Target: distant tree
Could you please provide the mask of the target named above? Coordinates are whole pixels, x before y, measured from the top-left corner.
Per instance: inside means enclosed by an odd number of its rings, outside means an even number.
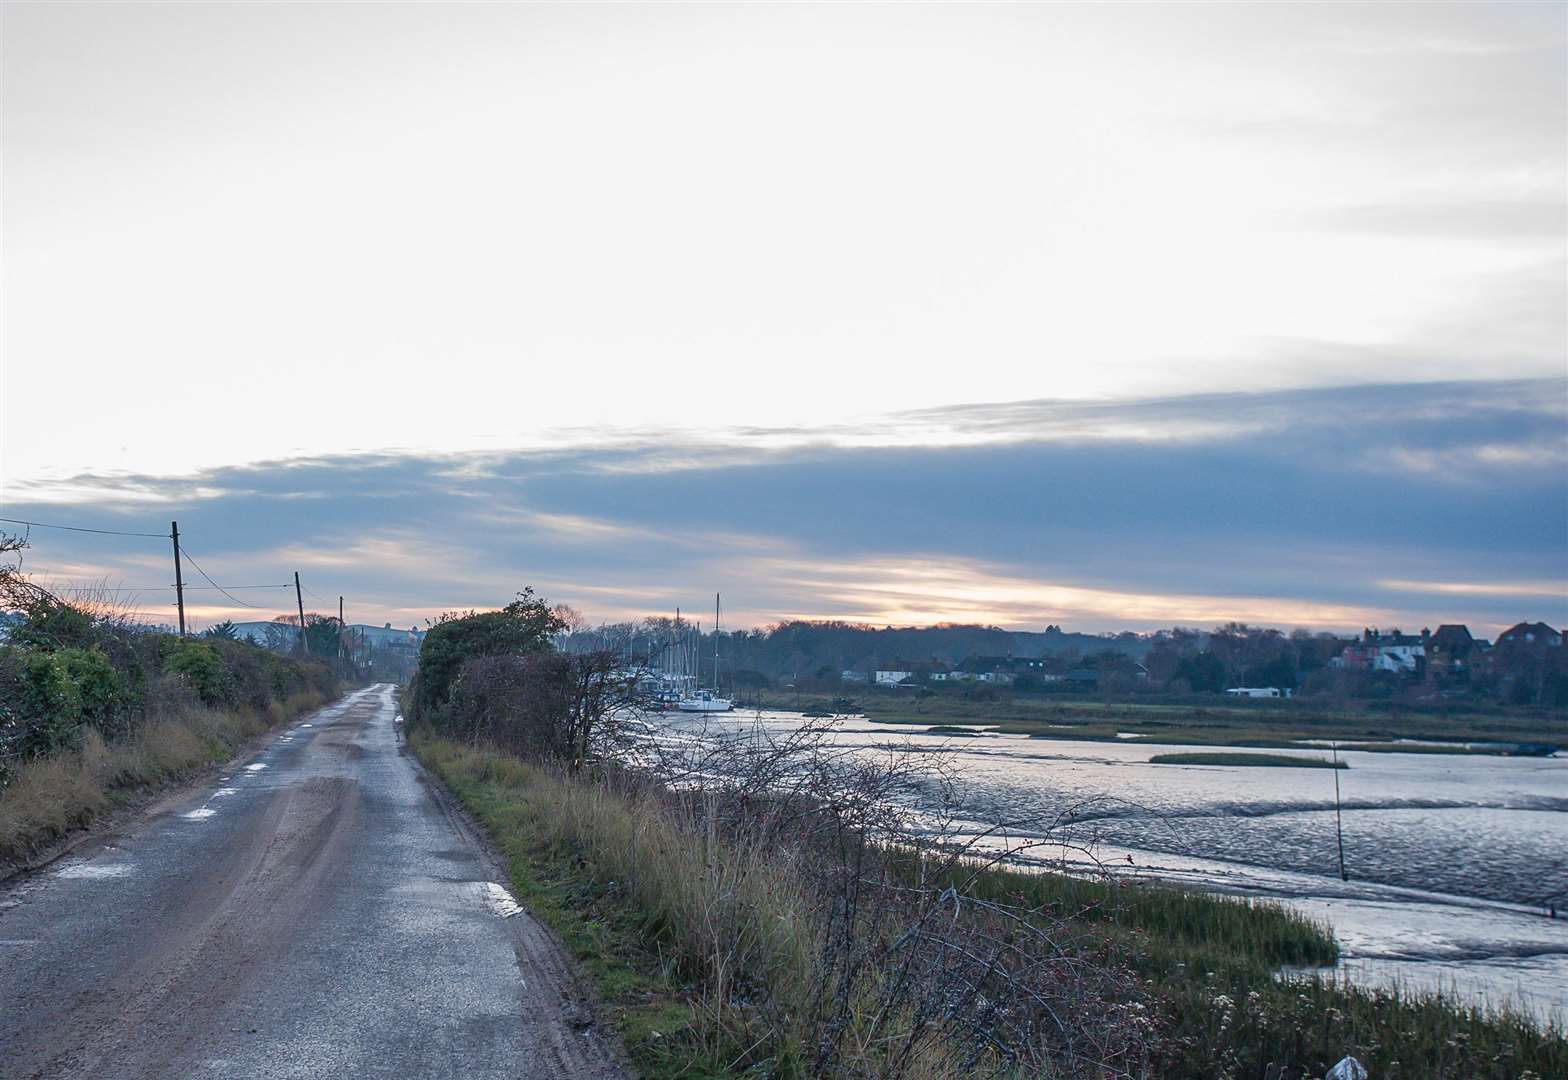
[[[443,614],[426,633],[419,654],[418,668],[411,692],[411,712],[414,719],[436,722],[447,702],[463,664],[477,657],[507,655],[518,656],[552,651],[552,636],[563,628],[559,617],[545,601],[535,596],[531,588],[526,588],[514,601],[499,611]]]
[[[298,651],[300,635],[298,620],[295,616],[279,616],[264,627],[262,644],[270,650],[277,652]]]
[[[209,638],[234,641],[238,639],[237,629],[234,623],[228,619],[210,626],[202,635]]]
[[[312,612],[307,612],[305,638],[308,655],[323,657],[334,657],[339,655],[342,643],[342,629],[335,616],[327,616]]]
[[[1220,692],[1226,688],[1227,678],[1227,664],[1212,652],[1204,651],[1179,661],[1175,673],[1175,677],[1182,680],[1195,692]]]

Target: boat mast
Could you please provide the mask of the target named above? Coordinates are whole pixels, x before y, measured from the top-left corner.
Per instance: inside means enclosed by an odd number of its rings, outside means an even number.
[[[715,603],[714,659],[714,690],[715,696],[720,692],[719,673],[719,638],[720,616],[720,594],[716,592]]]

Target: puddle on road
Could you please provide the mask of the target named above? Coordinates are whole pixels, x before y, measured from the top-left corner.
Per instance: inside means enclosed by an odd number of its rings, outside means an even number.
[[[71,863],[60,867],[54,872],[57,877],[71,879],[107,879],[128,876],[131,868],[127,865],[121,864]]]
[[[246,766],[246,771],[254,773],[265,769],[269,766],[264,763],[255,763],[250,765]]]
[[[508,890],[500,884],[493,882],[479,882],[473,883],[478,892],[480,900],[484,907],[492,913],[502,918],[508,918],[522,912],[523,909]]]
[[[192,811],[187,812],[181,815],[183,818],[191,820],[201,820],[216,815],[217,811],[208,807],[203,807]]]
[[[218,789],[213,793],[213,797],[220,797],[235,794],[238,792],[238,788],[228,787],[223,787]]]

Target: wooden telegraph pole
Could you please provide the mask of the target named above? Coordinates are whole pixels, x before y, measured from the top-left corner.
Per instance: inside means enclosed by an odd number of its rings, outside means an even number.
[[[299,636],[301,656],[308,656],[305,627],[305,617],[303,609],[301,586],[299,573],[295,570],[294,578],[299,617],[300,637]]]
[[[344,618],[344,598],[340,594],[339,601],[338,653],[340,659],[344,657],[346,653],[347,645],[345,638],[346,632],[346,624]]]
[[[171,526],[171,538],[173,549],[179,623],[179,633],[182,638],[187,634],[179,540],[177,521],[172,521]]]

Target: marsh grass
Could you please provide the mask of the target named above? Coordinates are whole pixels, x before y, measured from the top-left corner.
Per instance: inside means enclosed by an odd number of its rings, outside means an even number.
[[[127,740],[107,742],[91,729],[83,731],[79,747],[19,765],[14,780],[0,791],[0,863],[22,861],[75,830],[89,825],[96,817],[159,785],[180,780],[201,767],[230,758],[246,741],[326,702],[324,694],[303,690],[260,710],[249,708],[207,708],[189,701],[140,726]]]
[[[1053,739],[1264,748],[1293,747],[1308,739],[1332,738],[1371,742],[1388,751],[1438,753],[1500,753],[1502,749],[1467,748],[1462,744],[1479,742],[1564,744],[1568,735],[1561,711],[1522,711],[1503,708],[1341,708],[1305,699],[1270,701],[1096,701],[1007,693],[992,701],[971,700],[946,689],[927,698],[865,690],[855,692],[856,707],[872,722],[894,725],[967,727],[985,724],[1003,733]],[[760,695],[763,708],[822,710],[831,707],[832,695],[767,692]],[[1393,741],[1401,738],[1430,740],[1447,744],[1421,748]],[[1118,733],[1134,733],[1135,739],[1118,739]]]
[[[1379,1079],[1497,1080],[1568,1075],[1562,1031],[1546,1030],[1518,1015],[1472,1009],[1440,996],[1363,991],[1315,974],[1282,981],[1279,969],[1330,964],[1338,953],[1328,930],[1275,904],[1191,893],[1156,885],[947,863],[936,874],[917,852],[883,853],[879,879],[939,890],[962,883],[965,905],[1037,912],[1054,936],[1051,958],[1065,980],[1079,979],[1080,1054],[1028,1062],[961,1049],[963,1028],[937,1028],[937,1037],[908,1038],[915,1015],[879,1024],[878,1008],[899,968],[876,963],[888,939],[872,932],[848,956],[873,976],[845,981],[842,956],[832,959],[837,894],[824,895],[823,849],[795,843],[749,843],[717,827],[694,792],[682,799],[555,772],[480,748],[461,746],[415,732],[412,747],[488,829],[506,855],[517,895],[550,924],[587,965],[640,1073],[646,1077],[843,1076],[930,1078],[987,1075],[1314,1080],[1345,1053],[1355,1053]],[[835,986],[848,990],[842,1009],[823,1008]]]

